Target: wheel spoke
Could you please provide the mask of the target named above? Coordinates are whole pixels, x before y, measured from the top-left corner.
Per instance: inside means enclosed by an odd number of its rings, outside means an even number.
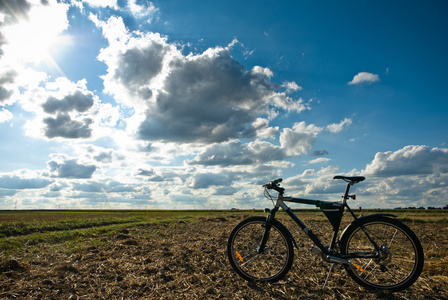
[[[229,238],[228,251],[231,264],[237,273],[247,280],[269,281],[273,282],[277,281],[288,272],[292,264],[293,253],[292,242],[284,231],[284,229],[278,229],[275,223],[271,227],[268,240],[264,250],[261,254],[257,252],[261,240],[265,232],[265,218],[256,217],[252,217],[241,222],[232,232]]]
[[[408,286],[414,282],[421,272],[423,264],[423,256],[421,246],[418,240],[412,232],[404,225],[398,221],[379,217],[378,221],[374,220],[369,221],[363,223],[357,227],[353,226],[347,236],[341,243],[342,254],[351,257],[352,263],[355,267],[348,270],[349,274],[358,282],[363,285],[377,289],[396,290],[400,290]],[[378,250],[371,251],[367,250],[378,247]],[[366,257],[369,255],[374,255],[374,257]]]
[[[395,231],[388,245],[386,246],[390,249],[392,246],[392,244],[395,238],[395,237],[398,232],[398,230],[395,230]]]

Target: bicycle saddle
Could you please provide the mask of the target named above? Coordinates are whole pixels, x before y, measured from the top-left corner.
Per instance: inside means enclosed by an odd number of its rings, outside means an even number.
[[[365,180],[365,177],[361,176],[357,176],[351,177],[343,176],[337,175],[339,176],[334,176],[333,180],[334,179],[341,179],[345,181],[350,181],[356,183],[360,182]]]

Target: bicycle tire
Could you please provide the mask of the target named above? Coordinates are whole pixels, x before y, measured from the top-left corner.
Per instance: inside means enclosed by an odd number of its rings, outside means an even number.
[[[238,275],[248,281],[272,282],[276,282],[283,278],[288,272],[292,266],[294,254],[293,244],[288,230],[277,220],[272,220],[272,225],[265,249],[261,254],[256,252],[265,231],[266,221],[266,217],[249,217],[235,226],[229,236],[227,248],[228,257],[231,265]]]
[[[351,264],[346,268],[349,275],[357,283],[367,288],[379,290],[394,291],[404,290],[413,284],[418,278],[422,272],[424,261],[424,256],[422,247],[420,241],[412,230],[400,221],[381,216],[377,216],[363,220],[348,227],[341,238],[340,246],[342,255],[357,255],[378,253],[381,257],[373,258],[351,258]],[[373,245],[367,237],[364,231],[365,229],[381,250],[381,252],[375,250]]]

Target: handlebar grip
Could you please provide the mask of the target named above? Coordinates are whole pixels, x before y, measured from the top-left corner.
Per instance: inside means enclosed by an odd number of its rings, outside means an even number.
[[[268,189],[273,189],[277,191],[278,192],[283,193],[285,189],[278,186],[279,183],[282,182],[282,178],[281,178],[274,180],[262,186],[265,187]]]

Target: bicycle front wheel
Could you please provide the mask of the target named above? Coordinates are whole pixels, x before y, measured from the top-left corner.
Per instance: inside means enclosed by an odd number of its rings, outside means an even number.
[[[423,250],[420,242],[411,229],[399,221],[394,219],[378,216],[378,217],[361,220],[359,224],[349,227],[341,239],[341,254],[349,256],[352,263],[347,269],[349,275],[359,284],[365,287],[379,290],[398,291],[405,289],[414,283],[421,273],[423,266]],[[373,243],[376,243],[376,249]]]
[[[250,217],[239,223],[232,231],[229,237],[227,249],[228,257],[233,268],[240,276],[246,280],[251,281],[276,282],[285,276],[292,266],[294,253],[292,241],[286,228],[280,222],[273,220],[266,246],[262,252],[258,251],[266,226],[266,218],[262,217]]]

